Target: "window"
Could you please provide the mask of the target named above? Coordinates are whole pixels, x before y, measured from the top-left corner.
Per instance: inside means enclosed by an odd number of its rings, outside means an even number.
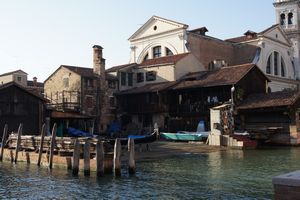
[[[153,48],[153,58],[157,58],[161,57],[161,46],[157,46]]]
[[[116,89],[116,85],[115,81],[108,81],[108,87],[111,89]]]
[[[133,73],[128,73],[128,86],[132,86],[133,84]]]
[[[174,55],[172,51],[170,49],[166,47],[166,55],[169,56]]]
[[[286,77],[287,76],[286,71],[286,65],[284,59],[280,54],[279,52],[274,51],[269,55],[266,66],[266,74],[270,74],[278,76],[278,75],[282,77]]]
[[[266,72],[267,74],[271,74],[271,55],[270,55],[267,62]]]
[[[288,25],[292,25],[293,23],[293,13],[289,13],[288,16]]]
[[[85,79],[86,88],[87,87],[93,87],[94,84],[93,79]]]
[[[285,14],[283,12],[280,16],[280,25],[285,25]]]
[[[278,75],[278,52],[275,51],[274,54],[274,74],[277,75]]]
[[[156,79],[156,72],[154,71],[148,71],[150,72],[146,72],[146,81],[155,81]]]
[[[139,72],[138,74],[137,72],[137,83],[144,82],[144,73],[143,72]]]
[[[149,58],[148,52],[144,57],[143,61],[150,59]]]
[[[285,63],[282,57],[281,58],[281,76],[284,77],[286,76],[285,69]]]
[[[22,77],[18,76],[17,79],[18,82],[21,82],[22,81]]]
[[[69,86],[69,78],[68,77],[64,77],[63,80],[63,82],[64,88],[68,88]]]
[[[126,85],[126,72],[121,72],[121,85],[124,86]]]

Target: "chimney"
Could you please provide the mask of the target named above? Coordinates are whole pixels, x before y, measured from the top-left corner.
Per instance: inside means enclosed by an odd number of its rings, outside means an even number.
[[[37,85],[37,77],[33,77],[33,86],[36,87]]]
[[[103,57],[103,51],[102,53],[103,48],[102,47],[98,45],[94,45],[93,48],[93,69],[94,73],[98,75],[102,75],[105,74],[105,59]]]

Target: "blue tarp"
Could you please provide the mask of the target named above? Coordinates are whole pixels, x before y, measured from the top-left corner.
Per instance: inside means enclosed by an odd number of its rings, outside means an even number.
[[[75,137],[93,137],[94,135],[90,133],[86,132],[73,128],[69,127],[67,130],[69,135]]]

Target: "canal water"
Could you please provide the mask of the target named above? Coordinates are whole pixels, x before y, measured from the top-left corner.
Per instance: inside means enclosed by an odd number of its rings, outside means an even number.
[[[277,148],[275,149],[253,150],[242,151],[240,150],[230,150],[204,154],[184,154],[161,160],[137,163],[137,173],[133,176],[129,176],[124,168],[121,178],[115,178],[110,174],[97,180],[94,173],[87,179],[81,173],[78,177],[74,177],[71,173],[63,169],[57,169],[50,171],[45,168],[39,168],[33,165],[28,165],[24,163],[13,164],[5,162],[0,164],[0,199],[226,199],[230,200],[235,199],[273,199],[272,177],[281,174],[300,169],[300,148]]]

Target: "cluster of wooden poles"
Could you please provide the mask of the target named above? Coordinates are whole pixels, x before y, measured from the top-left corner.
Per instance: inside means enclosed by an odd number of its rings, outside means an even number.
[[[96,145],[96,173],[99,177],[104,175],[104,141],[98,139]],[[113,171],[115,176],[121,176],[121,157],[122,149],[121,145],[120,138],[116,138],[114,146],[113,167]],[[130,138],[128,141],[128,170],[129,174],[134,174],[136,170],[135,167],[135,148],[134,139]],[[79,171],[80,155],[80,141],[76,138],[74,145],[73,155],[72,160],[72,171],[73,175],[78,175]],[[90,161],[91,157],[90,146],[90,141],[86,138],[83,149],[84,169],[84,175],[89,177],[90,173]],[[50,146],[48,165],[48,169],[52,169],[53,165],[53,159],[55,144],[57,128],[56,124],[53,125]],[[17,143],[14,156],[11,150],[11,161],[17,164],[18,160],[18,152],[20,151],[21,137],[23,129],[23,125],[22,122],[19,126],[17,136]],[[41,139],[39,148],[38,152],[38,156],[37,165],[40,166],[42,157],[43,150],[43,146],[46,129],[46,127],[43,123],[41,134]],[[3,153],[7,138],[8,125],[6,124],[4,127],[1,146],[0,157],[0,161],[4,160],[3,159]]]

